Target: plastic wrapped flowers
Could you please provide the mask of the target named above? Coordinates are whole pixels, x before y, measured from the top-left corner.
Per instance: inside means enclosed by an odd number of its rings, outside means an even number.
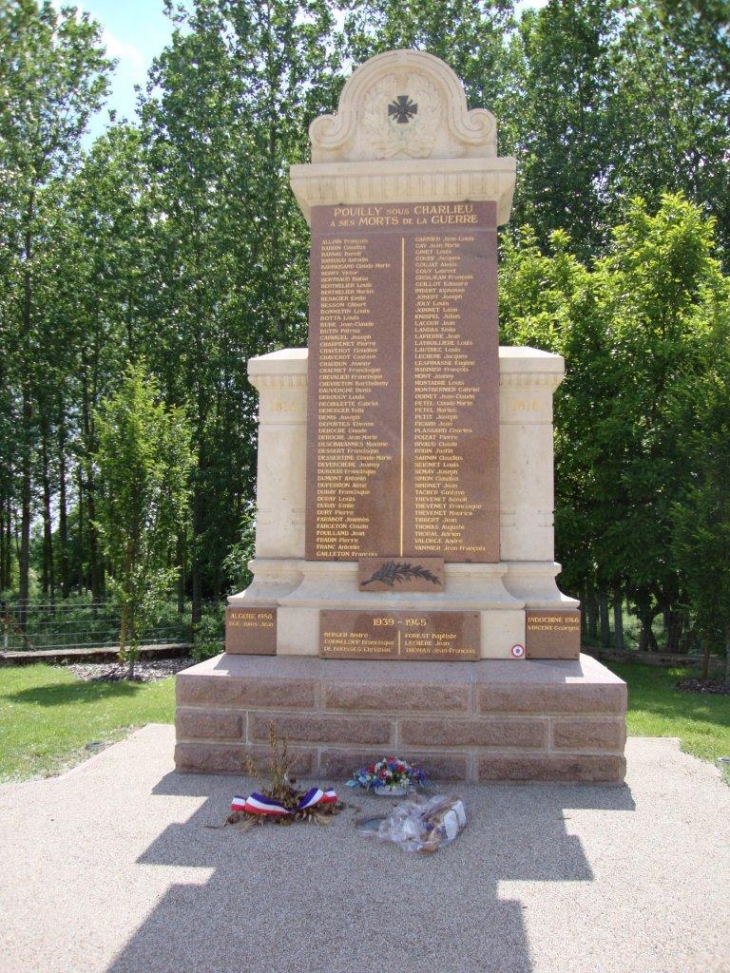
[[[405,794],[415,788],[422,788],[426,782],[426,775],[418,766],[410,764],[399,758],[388,756],[377,762],[370,763],[354,772],[352,779],[347,782],[348,787],[360,787],[383,795],[397,796]]]

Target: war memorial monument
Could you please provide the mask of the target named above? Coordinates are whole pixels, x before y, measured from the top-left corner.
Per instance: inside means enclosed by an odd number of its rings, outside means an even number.
[[[468,110],[461,83],[449,67],[430,54],[402,50],[376,56],[355,70],[342,92],[337,113],[316,119],[311,127],[312,163],[291,167],[291,187],[311,229],[309,348],[277,351],[248,361],[249,377],[260,396],[255,559],[251,586],[228,599],[225,653],[177,675],[176,764],[180,771],[243,773],[247,756],[266,752],[270,721],[286,736],[300,775],[341,778],[365,760],[391,752],[420,763],[433,779],[621,782],[624,775],[626,686],[595,660],[581,654],[579,603],[558,591],[554,558],[552,397],[565,372],[562,357],[530,348],[498,347],[497,227],[510,219],[516,160],[497,156],[495,117],[483,109]]]

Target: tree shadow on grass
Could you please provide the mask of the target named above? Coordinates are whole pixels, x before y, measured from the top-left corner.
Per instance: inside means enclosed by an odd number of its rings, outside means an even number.
[[[93,703],[102,700],[122,697],[131,699],[144,687],[143,683],[124,681],[115,682],[82,682],[67,684],[50,684],[43,686],[37,686],[9,693],[0,694],[0,698],[17,703],[39,705],[45,707],[73,704]]]
[[[669,720],[690,720],[697,723],[710,723],[722,726],[730,726],[730,696],[694,694],[678,689],[676,684],[682,679],[681,670],[657,672],[636,662],[609,667],[628,683],[629,711],[642,711]]]
[[[730,701],[718,703],[705,697],[692,697],[688,700],[682,700],[678,702],[673,699],[649,699],[637,695],[631,702],[632,709],[647,712],[653,715],[670,720],[686,720],[698,723],[709,723],[721,726],[730,727]],[[677,694],[683,696],[688,695],[677,690]]]

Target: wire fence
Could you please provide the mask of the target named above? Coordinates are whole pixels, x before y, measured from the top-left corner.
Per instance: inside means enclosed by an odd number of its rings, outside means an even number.
[[[115,647],[119,645],[120,613],[112,602],[33,605],[25,606],[25,624],[22,624],[22,613],[19,603],[0,602],[0,622],[2,626],[2,651],[33,651]],[[178,614],[173,607],[140,634],[139,645],[191,643],[192,639],[190,613]]]

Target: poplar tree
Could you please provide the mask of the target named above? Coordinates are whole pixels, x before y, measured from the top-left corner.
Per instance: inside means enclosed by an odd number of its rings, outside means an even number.
[[[10,412],[9,420],[15,432],[10,452],[16,457],[14,464],[15,497],[20,506],[19,580],[22,625],[29,593],[30,537],[33,513],[34,459],[42,439],[46,412],[38,391],[53,374],[44,368],[52,348],[47,328],[49,303],[52,295],[53,261],[49,258],[57,241],[55,216],[63,202],[63,182],[78,164],[81,138],[91,114],[99,108],[106,93],[111,64],[103,55],[98,24],[69,7],[57,12],[50,0],[17,0],[0,8],[0,224],[6,248],[2,258],[2,299],[3,343],[7,363],[3,376],[8,388],[1,404]],[[11,516],[7,497],[3,497],[7,517]]]
[[[227,588],[226,557],[241,535],[243,520],[251,515],[255,471],[256,401],[245,372],[248,358],[280,347],[305,344],[308,283],[308,231],[288,184],[289,165],[306,159],[308,122],[332,105],[331,86],[334,58],[329,41],[334,22],[329,4],[316,0],[198,0],[188,9],[171,10],[181,27],[153,67],[141,117],[160,218],[154,236],[160,310],[149,354],[150,365],[163,378],[172,401],[186,403],[193,426],[197,457],[193,483],[192,597],[194,622],[199,621],[203,596],[215,596]]]

